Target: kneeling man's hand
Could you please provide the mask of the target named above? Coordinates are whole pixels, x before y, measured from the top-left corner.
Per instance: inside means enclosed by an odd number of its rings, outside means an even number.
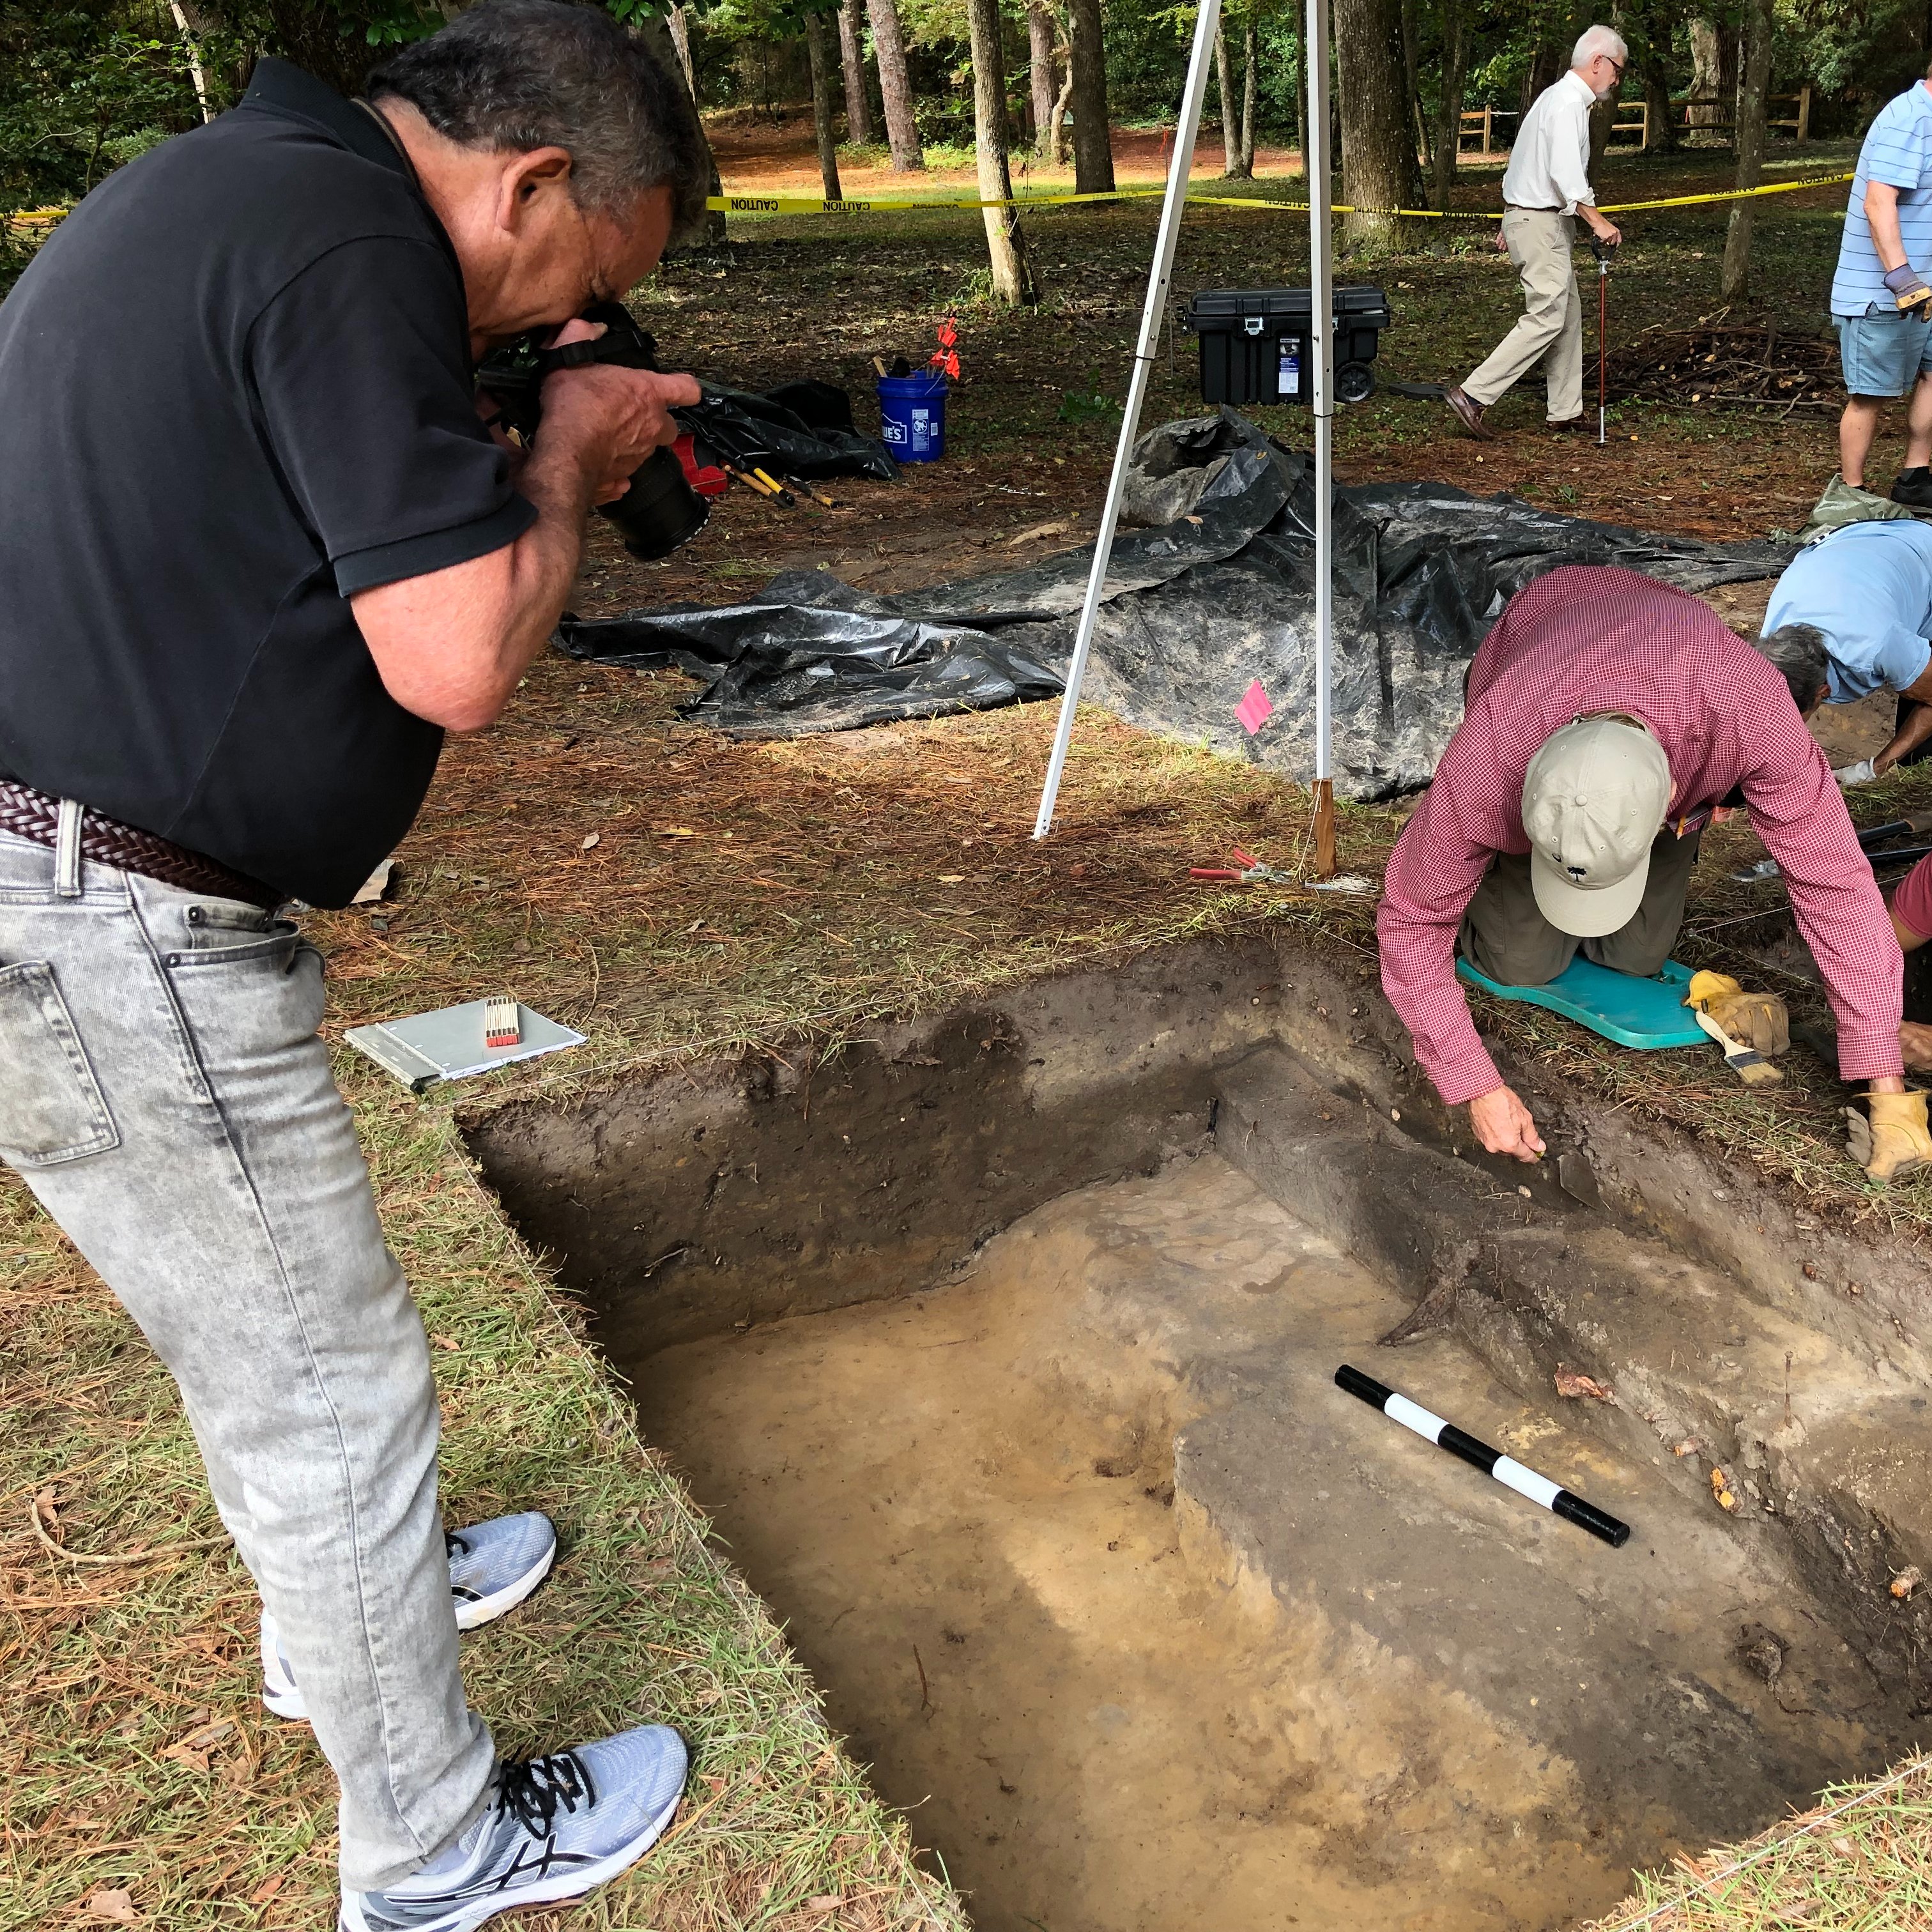
[[[1489,1152],[1512,1156],[1526,1162],[1534,1162],[1545,1150],[1545,1144],[1538,1132],[1533,1118],[1516,1092],[1507,1085],[1502,1085],[1468,1102],[1472,1127],[1480,1144]]]

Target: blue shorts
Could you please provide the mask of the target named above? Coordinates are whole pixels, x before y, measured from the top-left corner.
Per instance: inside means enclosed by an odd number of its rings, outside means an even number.
[[[1842,371],[1846,388],[1851,395],[1876,398],[1896,398],[1904,396],[1920,375],[1932,373],[1932,320],[1915,319],[1875,308],[1864,315],[1833,317],[1839,334]]]

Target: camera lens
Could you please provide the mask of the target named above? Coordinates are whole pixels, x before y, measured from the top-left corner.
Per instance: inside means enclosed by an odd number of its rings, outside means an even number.
[[[695,536],[707,522],[710,505],[689,484],[676,454],[668,447],[654,451],[634,474],[624,496],[600,507],[602,514],[617,526],[629,554],[646,561],[664,557]]]

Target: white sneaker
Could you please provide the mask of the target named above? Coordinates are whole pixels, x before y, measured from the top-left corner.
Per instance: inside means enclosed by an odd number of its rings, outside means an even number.
[[[549,1573],[556,1556],[556,1533],[549,1517],[537,1511],[491,1520],[446,1537],[453,1606],[459,1630],[471,1630],[494,1620],[530,1595]],[[278,1717],[304,1720],[309,1714],[274,1621],[265,1607],[262,1615],[260,1643],[265,1706]]]
[[[500,1763],[491,1804],[461,1838],[430,1864],[384,1893],[343,1893],[338,1932],[466,1932],[499,1913],[574,1898],[615,1877],[637,1861],[664,1830],[676,1809],[688,1766],[686,1749],[676,1731],[652,1725],[527,1762]]]

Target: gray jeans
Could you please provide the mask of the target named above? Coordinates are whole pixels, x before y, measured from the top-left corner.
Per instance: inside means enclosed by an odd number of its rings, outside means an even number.
[[[424,1331],[401,1272],[385,1245],[364,1160],[316,1030],[322,1012],[322,959],[292,926],[235,901],[198,896],[0,833],[0,1152],[125,1306],[177,1381],[221,1516],[278,1624],[320,1744],[340,1780],[340,1868],[346,1888],[378,1891],[425,1862],[476,1815],[494,1763],[490,1734],[464,1702],[436,1492],[438,1413]]]
[[[1697,832],[1679,838],[1667,824],[1654,842],[1645,892],[1635,916],[1622,928],[1603,938],[1581,940],[1555,928],[1544,916],[1533,897],[1528,855],[1498,854],[1466,912],[1460,938],[1461,952],[1478,970],[1500,986],[1544,986],[1566,969],[1579,951],[1594,962],[1638,977],[1654,976],[1662,968],[1681,931],[1690,880],[1701,841]]]

